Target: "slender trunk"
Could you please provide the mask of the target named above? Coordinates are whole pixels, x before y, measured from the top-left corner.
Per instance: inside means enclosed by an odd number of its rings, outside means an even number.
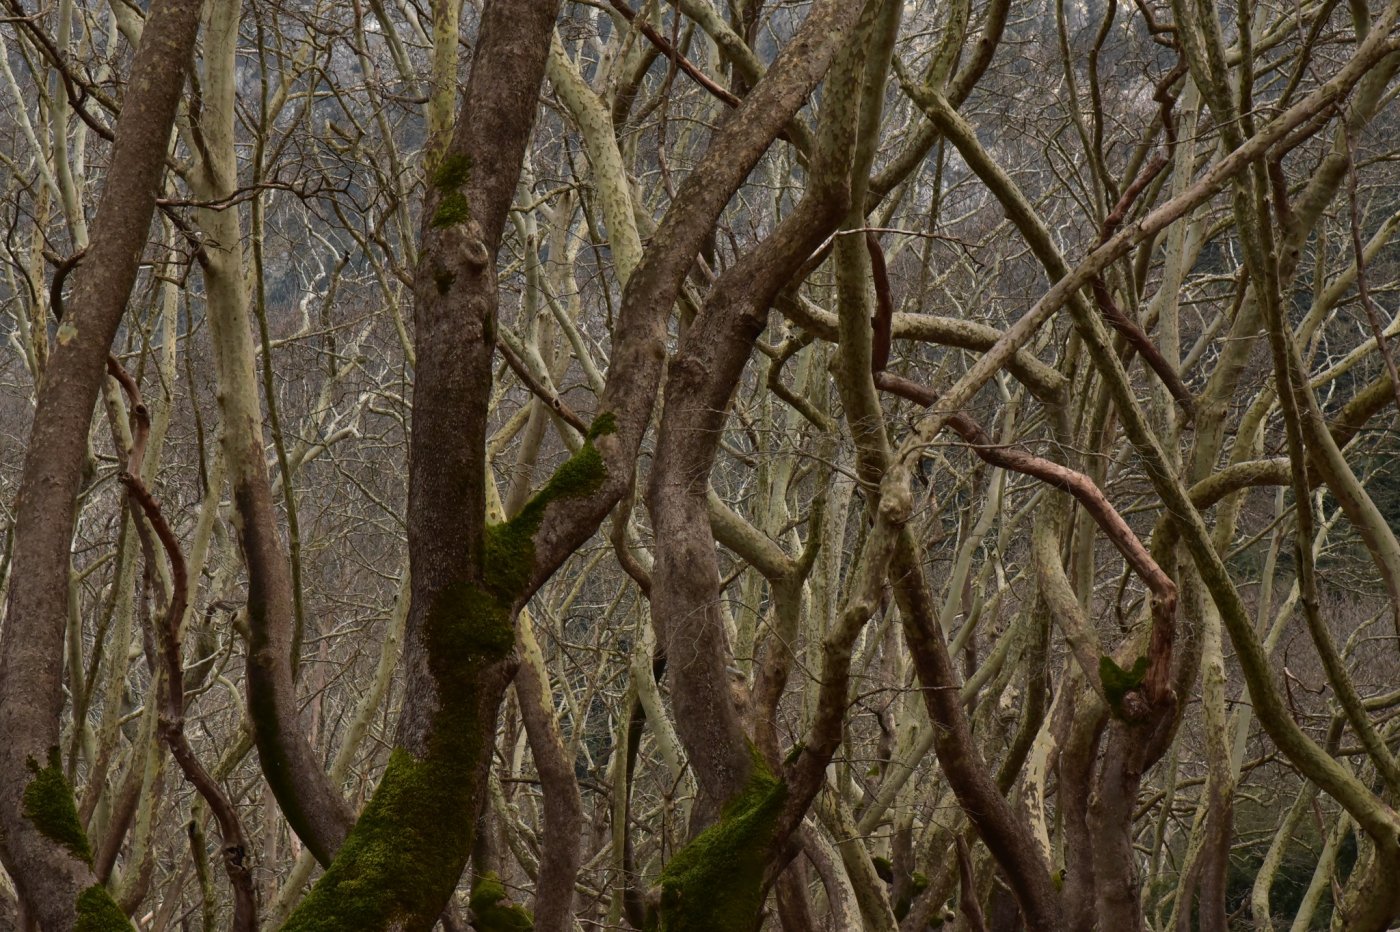
[[[544,802],[543,832],[547,841],[541,854],[535,897],[534,919],[536,932],[571,932],[574,920],[574,889],[581,861],[582,803],[572,757],[567,752],[554,711],[553,698],[543,654],[533,632],[533,623],[528,613],[522,611],[517,621],[517,645],[522,661],[514,680],[521,716],[540,778]]]
[[[510,522],[487,529],[485,514],[485,445],[497,297],[495,258],[533,123],[558,1],[507,4],[498,0],[484,6],[472,72],[451,141],[433,174],[425,208],[414,287],[416,371],[408,508],[411,595],[404,649],[405,695],[393,753],[379,786],[326,873],[283,928],[430,929],[444,910],[472,851],[480,802],[484,799],[500,702],[513,671],[514,621],[529,576],[533,537],[550,498],[586,494],[597,488],[597,455],[591,444]]]
[[[205,242],[202,265],[222,424],[220,441],[235,506],[235,523],[248,572],[248,622],[251,634],[247,658],[248,709],[262,770],[288,824],[322,864],[329,864],[354,819],[341,793],[331,784],[310,744],[301,717],[296,688],[298,630],[289,560],[282,542],[267,469],[250,301],[243,263],[243,230],[237,210],[199,209],[195,218]],[[235,60],[240,4],[223,2],[210,10],[203,71],[204,107],[200,114],[201,162],[190,178],[197,196],[214,202],[230,197],[238,186],[234,128],[237,74]]]
[[[131,66],[130,88],[118,119],[104,191],[92,224],[88,250],[75,274],[74,290],[41,386],[22,477],[14,535],[13,570],[0,653],[0,856],[30,916],[49,931],[69,930],[80,917],[125,922],[92,872],[90,854],[58,756],[59,728],[63,703],[62,678],[63,638],[68,612],[70,545],[91,417],[111,346],[135,281],[165,163],[170,130],[198,32],[199,0],[155,0],[148,14],[144,35]]]

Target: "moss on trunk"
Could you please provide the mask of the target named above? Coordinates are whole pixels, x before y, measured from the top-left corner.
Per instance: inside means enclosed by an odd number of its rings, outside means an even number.
[[[285,932],[337,932],[350,929],[378,929],[413,917],[412,928],[430,928],[459,880],[471,850],[479,782],[492,746],[499,695],[492,672],[513,651],[515,606],[529,582],[534,560],[533,537],[551,500],[588,495],[602,484],[607,471],[590,438],[551,478],[513,520],[486,528],[483,582],[454,582],[436,593],[422,623],[429,664],[439,703],[421,760],[401,747],[394,750],[379,786],[328,871],[284,927]],[[505,922],[514,921],[515,911],[493,900],[490,913]]]
[[[101,884],[95,884],[83,890],[79,895],[76,902],[76,916],[74,932],[131,932],[132,927],[126,915],[113,900],[106,889]]]
[[[754,932],[758,929],[762,906],[767,889],[764,879],[776,822],[786,796],[786,785],[775,777],[755,754],[754,769],[746,788],[725,806],[720,821],[697,836],[675,855],[662,873],[657,932]]]
[[[74,857],[91,866],[92,850],[78,816],[71,787],[63,774],[59,750],[56,746],[49,749],[47,766],[42,768],[32,757],[28,760],[28,767],[34,775],[23,793],[23,815],[46,837],[67,849]]]
[[[530,932],[534,926],[534,920],[530,913],[522,907],[505,902],[507,895],[504,885],[494,872],[487,872],[477,879],[473,886],[469,905],[473,915],[473,927],[481,932]]]

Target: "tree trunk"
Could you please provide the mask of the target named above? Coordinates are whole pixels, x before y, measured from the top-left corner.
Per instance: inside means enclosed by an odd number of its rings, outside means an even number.
[[[497,299],[495,256],[533,125],[544,64],[558,8],[557,0],[510,3],[495,1],[484,6],[474,64],[453,137],[434,173],[424,207],[420,255],[414,282],[417,365],[411,442],[408,516],[411,592],[404,651],[405,695],[395,749],[380,784],[326,873],[284,929],[431,929],[447,904],[472,851],[479,802],[484,796],[499,706],[513,670],[514,620],[531,566],[531,538],[551,497],[591,492],[596,475],[596,452],[578,457],[572,470],[562,470],[514,521],[487,529],[485,514],[485,444]]]
[[[109,352],[134,284],[164,170],[170,131],[198,32],[199,0],[155,0],[151,7],[116,127],[110,165],[89,240],[42,384],[26,455],[14,532],[13,569],[0,655],[0,853],[30,916],[48,932],[71,929],[79,919],[125,921],[92,872],[90,848],[77,816],[71,788],[64,777],[58,749],[62,707],[63,637],[68,614],[70,544],[90,422]]]

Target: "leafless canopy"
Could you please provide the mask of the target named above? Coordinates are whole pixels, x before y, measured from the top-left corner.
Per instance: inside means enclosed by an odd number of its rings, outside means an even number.
[[[472,0],[0,2],[0,920],[0,932],[147,930],[878,930],[1374,930],[1400,923],[1400,479],[1394,430],[1400,401],[1400,0]]]

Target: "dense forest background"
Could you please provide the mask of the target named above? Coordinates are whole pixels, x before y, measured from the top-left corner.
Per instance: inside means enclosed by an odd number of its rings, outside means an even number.
[[[3,1],[0,50],[0,929],[899,930],[1387,930],[1400,921],[1400,380],[1392,345],[1400,334],[1400,0],[575,0]]]

